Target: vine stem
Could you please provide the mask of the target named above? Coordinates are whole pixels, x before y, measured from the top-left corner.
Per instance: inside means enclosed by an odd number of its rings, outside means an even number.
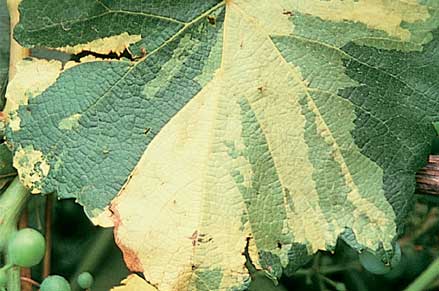
[[[45,213],[45,238],[46,246],[43,267],[43,278],[44,278],[50,275],[51,263],[51,259],[52,237],[52,214],[53,202],[53,198],[51,194],[47,195],[46,194]]]
[[[21,280],[26,282],[30,284],[32,287],[32,285],[38,287],[40,287],[40,284],[34,280],[30,278],[25,277],[21,277]]]
[[[27,202],[30,195],[27,189],[22,185],[17,176],[5,191],[0,197],[0,250],[4,250],[6,246],[9,236],[17,230],[17,226],[20,215],[22,210],[25,206]]]
[[[415,279],[404,291],[421,291],[426,290],[426,289],[433,281],[439,277],[439,258],[436,258],[422,274]]]

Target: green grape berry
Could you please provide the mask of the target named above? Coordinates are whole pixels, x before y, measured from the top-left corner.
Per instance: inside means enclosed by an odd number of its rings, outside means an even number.
[[[10,259],[13,264],[22,267],[31,267],[37,265],[42,259],[44,255],[45,251],[45,241],[43,236],[37,231],[33,229],[29,228],[24,228],[15,233],[11,239],[8,243],[7,253]]]
[[[77,281],[78,284],[82,289],[86,289],[91,288],[92,284],[93,286],[94,279],[92,275],[88,272],[83,272],[78,276]]]
[[[53,275],[46,277],[43,281],[40,286],[40,291],[71,291],[71,289],[69,283],[64,277],[57,275]]]
[[[7,282],[7,275],[5,271],[5,270],[0,269],[0,287],[5,286]]]
[[[386,265],[376,256],[372,253],[366,250],[362,252],[359,256],[359,260],[361,264],[365,269],[371,273],[379,275],[382,275],[387,273],[390,271],[390,267]]]

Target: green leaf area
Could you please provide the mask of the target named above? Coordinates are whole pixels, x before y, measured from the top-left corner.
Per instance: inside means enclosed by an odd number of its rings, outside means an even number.
[[[9,21],[9,17],[8,10],[6,6],[6,0],[1,0],[0,3],[0,108],[3,108],[4,104],[4,97],[6,89],[8,79],[9,63],[9,49],[10,43],[9,38],[10,32]]]

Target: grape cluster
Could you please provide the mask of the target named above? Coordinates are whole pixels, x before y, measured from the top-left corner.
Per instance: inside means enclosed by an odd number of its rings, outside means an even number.
[[[92,275],[88,272],[83,272],[78,276],[77,281],[78,285],[83,289],[89,289],[93,285],[94,279]]]
[[[70,285],[68,281],[63,277],[58,275],[53,275],[46,277],[43,281],[40,286],[40,291],[71,291]]]
[[[0,268],[0,290],[4,290],[7,283],[7,276],[6,271],[13,266],[28,268],[32,267],[40,263],[44,256],[45,252],[45,239],[41,233],[31,228],[24,228],[13,234],[7,245],[7,255],[9,259],[9,264]],[[51,275],[44,279],[40,286],[40,291],[70,291],[71,289],[69,282],[64,277],[57,275]],[[88,272],[83,272],[78,276],[77,281],[78,285],[83,289],[89,289],[93,285],[94,277]]]
[[[7,254],[12,264],[17,266],[22,267],[28,268],[37,265],[41,261],[44,256],[45,250],[45,242],[44,238],[41,233],[33,229],[29,228],[24,228],[15,233],[12,237],[8,244],[7,250]]]
[[[58,275],[52,275],[45,278],[40,287],[40,291],[69,291],[71,290],[69,282],[63,277]],[[92,285],[94,280],[93,276],[88,272],[83,272],[78,276],[77,281],[78,285],[83,289],[87,289],[91,288]]]
[[[44,256],[45,250],[45,238],[37,231],[30,228],[25,228],[14,233],[8,242],[7,247],[7,256],[9,259],[9,263],[1,268],[0,269],[0,290],[3,290],[7,283],[7,278],[6,271],[10,268],[14,266],[29,268],[38,264]]]

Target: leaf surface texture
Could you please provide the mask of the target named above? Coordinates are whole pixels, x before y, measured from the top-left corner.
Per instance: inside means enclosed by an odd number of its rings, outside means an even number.
[[[22,45],[118,53],[127,47],[135,60],[96,60],[61,67],[42,90],[29,95],[17,109],[8,129],[8,141],[14,146],[16,159],[24,151],[32,152],[34,159],[17,167],[23,181],[29,181],[33,192],[49,193],[55,191],[62,198],[76,197],[92,220],[99,222],[111,213],[117,241],[131,270],[143,272],[147,280],[159,290],[245,290],[250,280],[243,253],[246,248],[254,265],[276,277],[292,271],[318,250],[333,250],[339,235],[356,250],[390,251],[410,207],[415,185],[414,174],[425,161],[434,132],[431,122],[438,120],[438,45],[439,3],[432,1],[386,1],[382,0],[344,1],[256,0],[202,1],[62,1],[23,1],[21,6],[22,20],[15,33]],[[39,64],[35,59],[28,70]]]

